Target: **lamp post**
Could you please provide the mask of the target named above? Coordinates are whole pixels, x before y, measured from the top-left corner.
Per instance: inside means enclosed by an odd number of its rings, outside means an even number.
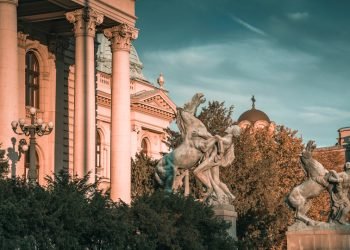
[[[30,159],[29,170],[28,175],[29,183],[35,183],[37,179],[36,162],[35,147],[36,149],[36,135],[41,136],[50,134],[52,131],[54,126],[52,122],[47,123],[49,124],[44,123],[42,119],[36,117],[36,108],[32,107],[31,109],[30,107],[31,124],[26,124],[25,119],[21,118],[18,122],[16,121],[12,121],[11,125],[14,132],[19,135],[23,135],[29,136],[30,143],[29,144],[29,153]],[[20,131],[16,131],[19,125]]]

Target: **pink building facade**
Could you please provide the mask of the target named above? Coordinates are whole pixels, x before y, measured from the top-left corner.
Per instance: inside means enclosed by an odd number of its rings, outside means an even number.
[[[165,129],[174,117],[176,107],[170,99],[166,90],[147,81],[142,73],[142,66],[135,49],[130,43],[139,35],[136,27],[135,0],[50,0],[0,0],[0,107],[2,115],[0,122],[0,139],[10,158],[10,171],[13,176],[26,176],[28,157],[19,152],[18,143],[25,136],[17,135],[11,130],[11,121],[26,118],[29,123],[29,107],[37,107],[37,118],[54,122],[55,128],[50,135],[37,138],[36,156],[40,184],[45,184],[45,175],[51,175],[65,167],[80,177],[90,172],[90,182],[100,177],[104,179],[105,185],[111,186],[111,195],[114,200],[120,199],[130,203],[130,157],[141,150],[153,158],[160,158],[160,152],[168,151],[163,142]]]

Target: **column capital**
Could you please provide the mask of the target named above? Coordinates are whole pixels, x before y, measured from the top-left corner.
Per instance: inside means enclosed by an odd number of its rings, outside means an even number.
[[[27,37],[30,35],[24,33],[20,31],[20,32],[17,33],[17,36],[18,46],[22,48],[25,48],[26,44]]]
[[[67,12],[65,15],[67,20],[71,23],[74,24],[74,32],[76,37],[79,36],[84,36],[84,35],[88,36],[95,37],[96,30],[96,26],[101,24],[103,21],[104,16],[101,14],[90,8],[82,8],[84,9],[79,9],[71,12]]]
[[[133,40],[137,39],[138,35],[138,29],[137,29],[126,24],[121,24],[108,29],[104,29],[104,35],[111,41],[111,45],[112,51],[121,50],[130,51],[131,44],[131,40]]]
[[[18,0],[0,0],[0,4],[3,3],[8,3],[13,4],[17,6],[18,6]]]

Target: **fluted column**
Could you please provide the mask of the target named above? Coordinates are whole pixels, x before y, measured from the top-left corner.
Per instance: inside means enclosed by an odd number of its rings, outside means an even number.
[[[131,134],[130,111],[130,81],[129,58],[130,48],[132,39],[136,39],[138,34],[138,30],[125,24],[121,24],[119,25],[104,31],[105,36],[111,41],[112,59],[112,83],[111,92],[112,96],[111,113],[111,159],[110,163],[111,197],[114,201],[120,199],[129,204],[131,200]]]
[[[11,121],[19,119],[18,95],[19,97],[18,72],[17,27],[17,8],[18,0],[0,0],[0,111],[1,115],[0,122],[0,143],[4,143],[2,148],[6,149],[12,146],[11,137],[16,137],[11,127]]]
[[[95,71],[94,48],[94,39],[96,30],[95,27],[103,22],[103,15],[96,12],[89,8],[85,8],[66,13],[66,17],[69,22],[74,24],[75,44],[75,66],[74,123],[73,162],[74,173],[81,177],[91,171],[90,181],[93,182],[95,177],[95,160],[96,142],[96,118],[95,95]]]

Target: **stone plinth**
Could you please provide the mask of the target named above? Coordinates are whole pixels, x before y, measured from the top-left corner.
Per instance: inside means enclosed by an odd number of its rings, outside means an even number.
[[[228,222],[232,225],[231,226],[228,230],[229,235],[232,237],[236,240],[237,240],[236,225],[237,213],[233,205],[215,205],[213,208],[214,212],[217,217],[222,219],[227,222]]]
[[[289,227],[287,233],[287,250],[295,250],[302,249],[306,250],[320,249],[324,250],[329,249],[335,249],[339,250],[344,249],[350,249],[350,226],[337,225],[333,224],[324,223],[318,226],[307,226],[301,223],[296,223]]]

